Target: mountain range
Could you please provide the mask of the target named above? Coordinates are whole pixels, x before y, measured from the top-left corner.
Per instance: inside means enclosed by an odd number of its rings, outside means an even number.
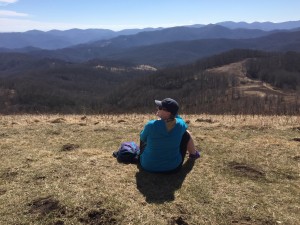
[[[13,49],[17,49],[30,47],[44,49],[57,49],[79,44],[84,43],[100,40],[113,38],[122,35],[130,35],[138,33],[144,31],[151,31],[161,29],[159,28],[147,28],[143,29],[128,29],[116,32],[108,29],[88,29],[84,30],[78,29],[72,29],[63,31],[59,30],[51,30],[46,32],[37,30],[32,30],[25,32],[18,32],[0,33],[0,48]]]
[[[257,26],[266,28],[266,30],[238,28],[233,29],[218,25],[211,24],[204,26],[200,25],[153,29],[149,28],[141,30],[124,30],[119,32],[115,32],[108,30],[75,30],[61,31],[54,30],[47,32],[35,31],[31,31],[23,33],[4,33],[0,34],[0,38],[6,35],[17,35],[18,38],[12,38],[6,39],[16,46],[21,46],[23,42],[19,41],[27,35],[27,39],[32,45],[22,48],[9,49],[9,45],[4,48],[0,49],[3,54],[2,58],[8,57],[9,60],[12,56],[4,53],[23,53],[32,59],[36,59],[51,58],[73,63],[80,63],[95,59],[114,61],[119,61],[124,63],[141,64],[145,64],[157,68],[170,67],[190,63],[201,58],[217,54],[234,49],[249,49],[269,51],[300,51],[300,28],[295,28],[300,22],[299,21],[276,24],[272,23],[256,23],[252,24],[227,22],[219,23],[228,26],[253,27]],[[37,48],[38,45],[54,45],[58,46],[55,41],[49,41],[49,36],[62,40],[59,42],[62,46],[69,42],[75,43],[84,42],[84,43],[62,48],[49,50],[45,49]],[[293,27],[293,29],[275,30],[265,31],[271,27],[289,28]],[[5,41],[0,43],[4,46]]]
[[[105,40],[124,35],[134,35],[143,32],[166,30],[164,32],[171,34],[170,29],[179,30],[175,27],[170,28],[155,28],[133,29],[127,29],[119,31],[114,31],[107,29],[85,29],[87,30],[74,29],[62,31],[58,30],[51,30],[46,32],[37,30],[33,30],[25,32],[0,33],[0,49],[4,50],[13,49],[28,48],[28,47],[52,50],[69,47],[75,45],[96,41]],[[300,21],[293,21],[278,23],[273,23],[269,22],[261,23],[257,22],[253,23],[238,22],[222,22],[215,24],[229,29],[243,29],[258,30],[251,33],[248,32],[249,38],[261,36],[272,30],[290,30],[300,27]],[[196,28],[205,28],[199,32],[208,32],[204,30],[210,28],[214,24],[206,25],[197,24],[195,25],[185,26],[183,27]],[[195,31],[191,38],[206,38],[205,37],[203,33],[201,37],[196,37],[198,30]],[[228,34],[227,37],[235,38],[239,38],[238,34]],[[222,29],[218,31],[222,33],[220,37],[224,37]],[[247,33],[244,33],[239,37],[243,38]],[[210,38],[212,36],[207,33],[206,37]],[[230,33],[230,30],[225,31]]]
[[[55,58],[72,62],[84,62],[95,58],[131,62],[137,64],[147,64],[159,68],[185,64],[190,63],[198,59],[233,49],[253,49],[269,51],[300,51],[300,31],[291,31],[265,32],[254,30],[250,30],[250,35],[248,30],[242,30],[246,32],[244,33],[239,30],[231,30],[217,25],[203,28],[188,28],[182,27],[150,32],[143,32],[135,35],[121,36],[108,40],[74,46],[67,48],[49,51],[50,50],[37,50],[29,52],[30,55],[41,58]],[[252,38],[245,38],[248,36],[259,36]],[[198,32],[198,38],[194,34]],[[202,32],[204,28],[207,32]]]

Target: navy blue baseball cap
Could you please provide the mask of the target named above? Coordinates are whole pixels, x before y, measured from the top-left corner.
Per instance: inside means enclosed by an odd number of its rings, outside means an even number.
[[[159,100],[155,100],[155,103],[156,105],[161,107],[167,111],[174,115],[176,115],[179,109],[179,105],[174,99],[170,98],[166,98],[161,101]]]

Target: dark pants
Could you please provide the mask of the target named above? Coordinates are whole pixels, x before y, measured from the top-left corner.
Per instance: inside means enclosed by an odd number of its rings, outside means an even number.
[[[183,164],[185,157],[185,156],[187,152],[187,145],[191,137],[189,133],[186,131],[183,135],[181,140],[180,147],[180,151],[182,158],[181,164],[176,168],[173,170],[165,172],[163,173],[172,173],[176,172],[180,170]],[[146,143],[142,141],[140,141],[140,154],[142,154],[146,146]]]
[[[186,130],[182,137],[180,145],[180,151],[182,156],[182,160],[181,165],[183,164],[184,159],[187,152],[187,146],[189,141],[191,137],[189,133]]]

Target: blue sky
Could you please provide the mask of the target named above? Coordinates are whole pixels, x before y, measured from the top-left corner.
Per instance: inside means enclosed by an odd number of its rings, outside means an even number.
[[[183,25],[216,23],[226,21],[243,22],[276,22],[295,21],[300,20],[300,0],[0,0],[0,32],[25,31],[35,29],[47,31],[53,29],[64,30],[74,28],[86,29],[91,28],[99,28],[117,30],[136,28],[155,27],[170,27]]]

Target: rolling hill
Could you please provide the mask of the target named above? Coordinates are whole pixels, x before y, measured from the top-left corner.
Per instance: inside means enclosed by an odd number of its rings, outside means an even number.
[[[298,65],[299,53],[271,53],[249,50],[233,50],[186,65],[157,70],[151,66],[130,64],[122,62],[94,60],[86,63],[70,63],[59,61],[44,60],[43,64],[39,61],[40,69],[21,70],[12,75],[0,78],[0,106],[2,113],[20,112],[71,113],[104,113],[149,112],[153,107],[153,99],[160,99],[168,96],[179,100],[182,104],[182,110],[186,113],[213,113],[217,114],[231,113],[288,114],[296,114],[300,112],[299,94],[300,78],[300,69]]]
[[[209,113],[218,114],[229,113],[237,114],[241,113],[250,114],[285,114],[294,113],[299,114],[300,110],[299,94],[300,74],[300,69],[297,65],[297,60],[289,60],[289,53],[285,54],[271,53],[265,53],[257,51],[243,50],[234,50],[218,55],[203,59],[197,62],[183,66],[164,69],[146,77],[139,78],[117,90],[110,94],[105,100],[110,106],[111,111],[121,108],[129,111],[139,109],[144,112],[149,111],[149,108],[153,107],[153,99],[161,99],[168,96],[178,99],[182,103],[181,107],[184,113]],[[256,68],[255,74],[263,74],[255,78],[249,74],[252,68]],[[143,94],[143,99],[133,97],[142,92]],[[266,73],[271,76],[268,80],[264,77]],[[268,67],[258,66],[267,64],[272,65]],[[136,87],[134,91],[129,91],[132,86]],[[283,63],[281,65],[277,64],[278,60]],[[295,56],[290,59],[296,59]]]

